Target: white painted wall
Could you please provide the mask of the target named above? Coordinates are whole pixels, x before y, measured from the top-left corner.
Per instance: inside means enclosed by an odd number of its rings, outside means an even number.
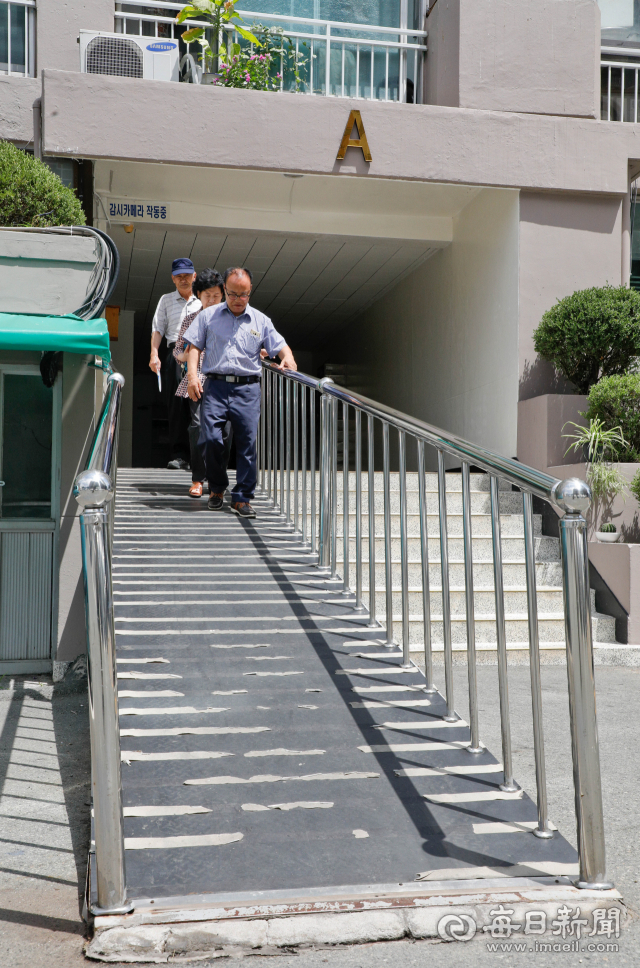
[[[453,243],[433,256],[348,327],[336,334],[323,356],[332,362],[356,362],[365,382],[357,388],[373,398],[509,456],[515,455],[517,428],[518,355],[518,192],[485,189],[455,218]]]

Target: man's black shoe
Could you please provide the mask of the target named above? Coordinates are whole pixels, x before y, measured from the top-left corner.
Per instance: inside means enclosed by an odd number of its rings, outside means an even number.
[[[231,510],[242,518],[256,518],[256,513],[248,502],[238,502],[231,505]]]
[[[208,500],[208,509],[213,511],[217,511],[223,508],[224,500],[223,502],[224,495],[221,493],[210,493]]]

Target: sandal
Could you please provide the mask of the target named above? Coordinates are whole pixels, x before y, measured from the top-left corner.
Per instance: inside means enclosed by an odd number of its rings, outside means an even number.
[[[203,491],[203,487],[202,482],[194,481],[189,489],[189,495],[194,498],[198,498],[202,497]]]

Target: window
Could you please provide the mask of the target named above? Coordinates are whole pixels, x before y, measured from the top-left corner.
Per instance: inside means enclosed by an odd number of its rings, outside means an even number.
[[[35,76],[35,2],[26,2],[17,3],[0,1],[0,73],[13,74],[24,76]]]

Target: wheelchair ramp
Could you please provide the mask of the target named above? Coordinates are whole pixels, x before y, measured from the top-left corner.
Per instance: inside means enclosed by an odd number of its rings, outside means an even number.
[[[536,805],[524,791],[503,792],[500,760],[488,749],[471,755],[466,722],[446,722],[443,697],[425,692],[425,678],[418,668],[403,669],[401,651],[384,649],[381,629],[369,629],[336,584],[319,578],[314,557],[284,525],[282,517],[256,499],[257,519],[243,522],[227,509],[213,513],[187,495],[188,476],[180,472],[127,469],[119,471],[113,561],[128,897],[135,901],[133,915],[97,919],[96,928],[117,928],[124,938],[129,925],[304,912],[365,910],[374,897],[390,908],[419,905],[436,894],[454,899],[473,888],[480,896],[499,889],[577,892],[568,879],[578,873],[576,852],[557,831],[551,841],[535,838]],[[93,941],[95,957],[105,956],[107,932]]]

